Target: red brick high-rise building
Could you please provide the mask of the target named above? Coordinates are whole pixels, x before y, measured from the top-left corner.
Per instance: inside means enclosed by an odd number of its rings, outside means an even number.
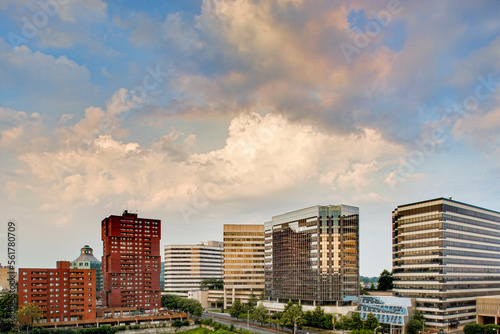
[[[96,318],[96,273],[95,269],[70,269],[70,262],[66,261],[57,261],[57,269],[29,269],[19,268],[18,299],[20,309],[24,305],[30,303],[37,305],[42,309],[43,313],[39,322],[57,322],[66,321],[89,320]]]
[[[136,307],[147,312],[157,312],[161,306],[160,284],[161,262],[160,249],[161,227],[161,220],[155,219],[140,218],[135,214],[125,211],[121,216],[110,216],[102,221],[103,255],[102,259],[103,287],[102,302],[104,307]]]

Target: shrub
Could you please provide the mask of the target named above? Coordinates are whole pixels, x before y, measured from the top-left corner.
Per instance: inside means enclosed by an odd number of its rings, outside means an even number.
[[[483,326],[480,325],[475,323],[470,323],[466,325],[465,326],[463,330],[465,334],[482,334],[483,332]]]
[[[183,321],[179,320],[175,320],[172,324],[171,326],[174,327],[179,328],[183,326]]]

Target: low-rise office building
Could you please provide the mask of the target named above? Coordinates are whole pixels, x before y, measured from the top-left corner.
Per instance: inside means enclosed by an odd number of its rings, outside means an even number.
[[[500,324],[500,295],[496,295],[492,296],[476,297],[476,323],[483,325],[490,324]]]
[[[363,295],[358,297],[346,297],[345,300],[350,301],[357,305],[356,312],[359,312],[362,320],[366,320],[369,313],[371,313],[377,318],[382,328],[382,333],[397,334],[402,334],[406,333],[406,327],[411,319],[415,311],[415,299],[389,296],[385,295]]]

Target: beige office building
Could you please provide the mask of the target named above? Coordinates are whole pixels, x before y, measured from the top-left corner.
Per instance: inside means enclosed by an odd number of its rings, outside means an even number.
[[[11,273],[14,278],[16,280],[12,282],[13,284],[13,289],[15,285],[16,288],[17,286],[17,273],[13,271],[13,272],[10,271],[10,267],[8,266],[1,266],[1,263],[0,265],[0,294],[2,294],[10,292],[10,284],[11,282],[9,280]]]
[[[224,305],[226,308],[231,306],[234,301],[238,299],[243,303],[247,302],[249,297],[252,293],[258,297],[264,289],[264,252],[265,248],[264,225],[224,225],[223,275],[224,285]]]
[[[500,295],[496,295],[492,296],[485,296],[476,298],[476,323],[481,325],[492,324],[500,324]]]

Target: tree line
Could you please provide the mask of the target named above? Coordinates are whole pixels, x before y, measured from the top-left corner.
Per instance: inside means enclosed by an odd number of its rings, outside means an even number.
[[[500,329],[499,325],[492,324],[482,325],[475,323],[471,323],[465,325],[463,330],[465,334],[497,334]]]
[[[196,300],[184,298],[176,295],[163,295],[161,298],[161,306],[170,310],[179,311],[184,312],[196,317],[200,317],[202,315],[203,309],[200,302]]]

